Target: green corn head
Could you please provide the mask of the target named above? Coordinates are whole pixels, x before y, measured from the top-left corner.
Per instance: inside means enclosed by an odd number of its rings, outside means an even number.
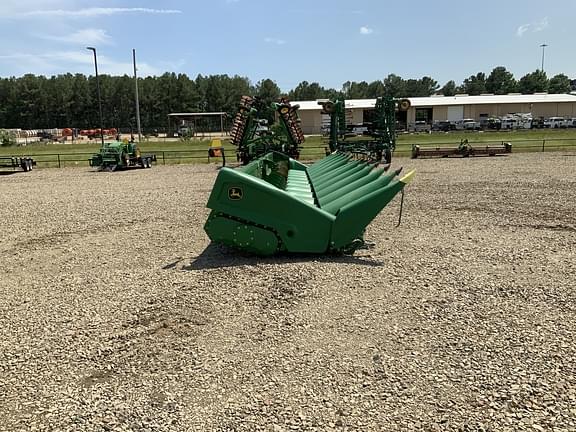
[[[260,255],[269,255],[279,252],[320,253],[352,253],[364,244],[363,235],[366,227],[411,179],[413,171],[402,178],[397,178],[399,171],[389,173],[373,164],[363,161],[351,159],[349,155],[337,152],[308,167],[283,154],[272,152],[238,169],[221,168],[207,205],[212,211],[204,227],[211,240]]]

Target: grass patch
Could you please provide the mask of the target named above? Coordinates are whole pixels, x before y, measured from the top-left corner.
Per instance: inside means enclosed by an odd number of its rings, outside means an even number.
[[[396,155],[410,155],[412,145],[456,147],[462,139],[468,139],[471,145],[478,144],[494,145],[504,142],[512,142],[513,152],[542,151],[543,140],[546,151],[576,149],[576,129],[563,129],[557,130],[544,129],[540,130],[483,132],[420,133],[400,134],[397,139]],[[100,145],[99,140],[88,143],[66,144],[56,144],[34,143],[26,146],[0,147],[0,156],[32,156],[40,167],[76,166],[88,166],[88,161],[91,155],[98,152]],[[156,153],[159,164],[208,163],[207,153],[211,140],[167,141],[145,141],[140,144],[141,152],[146,153]],[[306,160],[317,159],[324,156],[327,139],[320,136],[309,136],[302,147],[301,159]],[[229,161],[235,161],[235,148],[225,138],[222,142]]]

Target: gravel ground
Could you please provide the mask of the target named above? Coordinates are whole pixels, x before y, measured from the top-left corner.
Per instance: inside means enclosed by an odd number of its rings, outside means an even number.
[[[0,177],[0,215],[3,225],[0,247],[0,431],[118,431],[257,430],[510,431],[576,431],[576,154],[555,153],[472,159],[396,160],[395,164],[418,169],[416,180],[408,187],[403,224],[394,229],[399,207],[397,199],[370,226],[365,237],[376,245],[351,257],[289,256],[261,259],[211,246],[202,228],[208,212],[204,207],[217,172],[214,166],[174,166],[114,173],[96,173],[86,169],[39,170]]]

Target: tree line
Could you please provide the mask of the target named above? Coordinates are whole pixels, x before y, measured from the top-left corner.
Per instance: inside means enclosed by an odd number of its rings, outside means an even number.
[[[325,88],[316,82],[301,81],[295,88],[284,94],[272,79],[264,79],[253,85],[247,77],[222,75],[198,76],[193,80],[185,74],[167,73],[157,76],[138,79],[142,128],[146,132],[167,128],[167,114],[177,112],[226,112],[232,115],[236,112],[241,95],[255,95],[270,103],[283,96],[293,100],[311,100],[340,97],[351,99],[375,98],[387,94],[397,97],[424,97],[439,93],[449,97],[459,93],[478,95],[485,93],[502,94],[517,92],[525,94],[540,92],[567,93],[572,90],[570,79],[562,73],[549,79],[544,71],[537,70],[522,77],[518,80],[504,67],[500,66],[495,68],[487,76],[483,71],[467,78],[458,86],[451,80],[441,87],[436,80],[427,76],[417,79],[406,79],[394,74],[373,82],[345,82],[341,89]],[[49,77],[28,74],[21,77],[0,78],[0,128],[39,129],[73,127],[83,129],[97,128],[99,123],[96,77],[79,74],[67,74]],[[135,129],[134,81],[132,77],[100,75],[101,98],[103,107],[104,127],[114,127],[124,130]],[[272,120],[274,114],[272,110],[265,115]]]

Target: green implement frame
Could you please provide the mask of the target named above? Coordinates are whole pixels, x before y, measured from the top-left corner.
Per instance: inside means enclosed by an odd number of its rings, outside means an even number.
[[[257,97],[243,96],[240,103],[239,110],[235,117],[231,131],[231,143],[237,147],[237,160],[245,164],[271,151],[280,152],[298,160],[300,152],[300,145],[304,142],[304,138],[297,113],[299,105],[291,105],[287,99],[282,99],[271,106],[280,122],[270,128],[260,117],[267,107],[261,99]]]
[[[351,253],[364,245],[363,235],[367,226],[413,177],[413,171],[398,179],[399,171],[387,172],[376,164],[361,160],[355,160],[349,155],[338,151],[318,162],[307,166],[281,153],[271,152],[241,168],[236,169],[224,168],[220,170],[207,205],[212,211],[204,227],[211,240],[259,255],[269,255],[279,252],[312,253]]]
[[[390,163],[394,151],[396,147],[396,112],[408,110],[411,102],[407,99],[395,99],[389,96],[376,98],[375,109],[375,118],[367,138],[358,138],[346,139],[345,99],[338,99],[334,101],[319,102],[323,108],[323,113],[330,115],[329,147],[331,152],[339,150],[349,152],[372,161]]]

